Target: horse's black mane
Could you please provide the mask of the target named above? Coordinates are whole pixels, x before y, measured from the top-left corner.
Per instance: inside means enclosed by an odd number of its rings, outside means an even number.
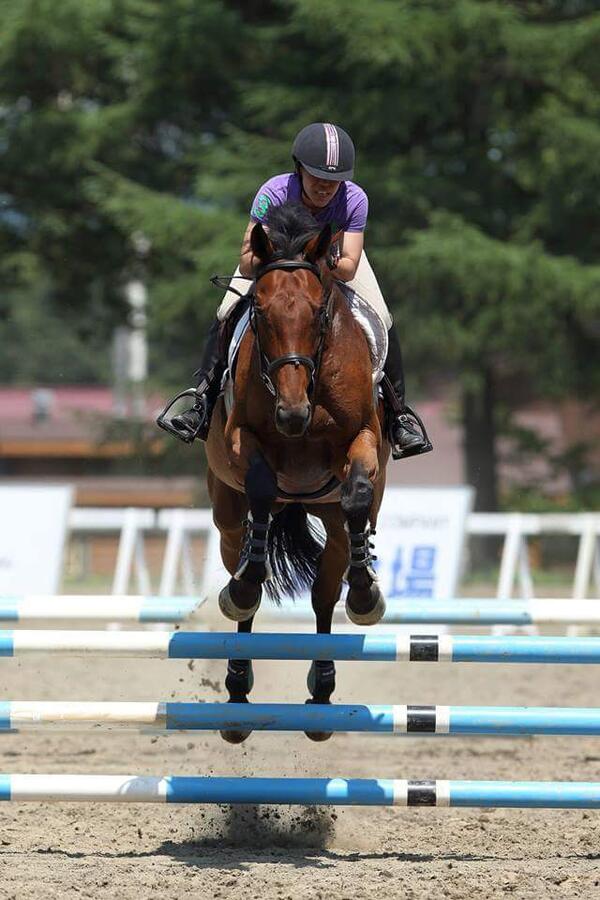
[[[307,208],[300,203],[290,201],[270,210],[265,222],[268,228],[268,236],[275,250],[273,260],[286,259],[294,259],[301,254],[309,240],[319,234],[321,228]]]

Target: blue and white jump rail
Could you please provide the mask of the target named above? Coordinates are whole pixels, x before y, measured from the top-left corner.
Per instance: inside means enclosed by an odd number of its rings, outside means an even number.
[[[436,624],[485,626],[499,624],[519,626],[527,625],[564,624],[578,625],[600,623],[600,600],[538,599],[498,601],[488,598],[474,599],[430,600],[389,600],[383,624]],[[0,597],[0,621],[25,623],[45,620],[60,621],[77,620],[139,622],[182,622],[201,607],[206,598],[128,595],[26,595],[22,596]],[[302,602],[294,604],[290,602],[279,608],[265,604],[262,612],[277,619],[292,621],[314,621],[313,608]],[[335,615],[344,613],[341,604]]]
[[[500,601],[489,598],[461,599],[439,600],[424,599],[388,600],[382,624],[435,624],[485,626],[500,624],[517,626],[563,624],[578,625],[600,623],[600,600],[546,599],[539,598]],[[312,607],[302,602],[286,604],[278,608],[266,609],[275,619],[291,621],[312,621],[314,617]]]
[[[176,623],[186,620],[202,604],[198,599],[189,597],[171,597],[128,595],[26,595],[18,597],[0,597],[0,621],[8,621],[25,623],[45,620],[56,621],[88,620],[93,621],[116,621],[146,623]]]
[[[137,657],[183,659],[223,659],[324,660],[415,662],[547,663],[600,664],[600,637],[574,637],[407,634],[374,633],[366,634],[251,634],[184,632],[32,630],[0,631],[0,656],[9,657],[39,654],[51,655]]]
[[[407,735],[600,735],[600,708],[480,707],[402,705],[340,705],[200,703],[196,702],[75,702],[4,701],[0,703],[0,733],[53,728],[107,730],[128,728],[161,733],[206,730],[228,730],[362,732]]]
[[[213,804],[268,804],[350,806],[454,807],[567,808],[600,809],[600,783],[572,782],[447,781],[443,780],[360,779],[272,778],[155,776],[118,775],[0,774],[0,801],[25,802],[30,801]]]

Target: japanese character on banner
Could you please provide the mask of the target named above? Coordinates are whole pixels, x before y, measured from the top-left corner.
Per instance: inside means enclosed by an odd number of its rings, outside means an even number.
[[[405,548],[398,547],[391,566],[391,579],[389,588],[385,593],[387,597],[406,597],[433,598],[435,585],[435,567],[437,547],[429,545],[415,545],[408,553]],[[409,565],[404,564],[407,557],[409,561]]]

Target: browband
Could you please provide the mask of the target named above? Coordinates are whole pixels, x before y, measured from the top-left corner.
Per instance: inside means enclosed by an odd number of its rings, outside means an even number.
[[[258,268],[255,273],[255,281],[257,281],[264,275],[271,271],[282,270],[307,269],[317,276],[321,281],[321,270],[317,265],[306,260],[280,260],[268,263],[263,266]]]

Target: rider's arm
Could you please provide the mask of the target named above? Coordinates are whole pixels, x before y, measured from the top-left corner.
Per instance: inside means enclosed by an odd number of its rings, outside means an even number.
[[[250,244],[250,235],[256,223],[252,220],[250,220],[245,232],[242,243],[240,261],[239,266],[241,275],[248,278],[252,278],[255,270],[260,260],[253,255]]]
[[[333,275],[340,280],[346,282],[350,281],[354,278],[362,252],[364,243],[364,232],[345,232],[342,237],[341,250],[341,254],[333,271]]]
[[[350,281],[354,278],[362,252],[364,243],[364,232],[344,232],[341,242],[341,254],[333,271],[334,276],[340,280],[346,282]],[[250,235],[256,223],[250,219],[245,232],[242,243],[239,267],[241,275],[251,279],[260,260],[252,253],[250,243]]]

